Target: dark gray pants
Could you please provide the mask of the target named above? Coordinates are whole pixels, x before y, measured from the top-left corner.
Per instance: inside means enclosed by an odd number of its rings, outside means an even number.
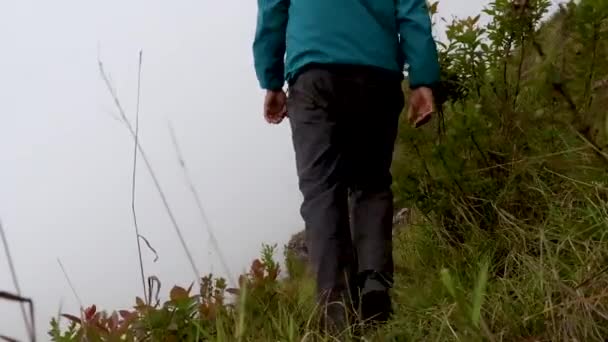
[[[391,286],[393,273],[392,236],[393,196],[391,190],[392,177],[390,171],[399,117],[404,104],[400,75],[357,67],[319,66],[302,72],[289,86],[288,113],[292,131],[300,189],[304,197],[301,212],[306,228],[307,246],[316,277],[319,294],[328,294],[335,301],[338,297],[358,291],[365,292],[367,287],[373,286],[365,283],[366,275],[374,274],[381,275],[380,286],[387,290]]]

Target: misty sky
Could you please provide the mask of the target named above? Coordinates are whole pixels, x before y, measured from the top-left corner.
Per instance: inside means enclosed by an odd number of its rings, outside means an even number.
[[[94,303],[110,309],[129,307],[141,290],[130,204],[133,143],[123,125],[115,119],[117,112],[98,74],[97,59],[103,60],[128,115],[133,118],[136,96],[138,50],[144,49],[141,112],[141,143],[147,151],[202,273],[224,273],[213,251],[176,158],[167,125],[169,119],[174,126],[187,163],[221,247],[234,274],[244,270],[259,251],[262,242],[284,244],[291,235],[303,227],[299,214],[300,201],[288,126],[268,127],[261,117],[262,92],[258,88],[252,65],[251,43],[255,27],[256,1],[128,0],[81,1],[2,0],[0,6],[0,216],[5,226],[24,295],[35,299],[39,337],[45,340],[49,320],[63,302],[63,310],[76,313],[78,306],[56,260],[60,257],[85,305]],[[188,285],[195,278],[146,169],[140,164],[137,181],[137,212],[142,232],[159,252],[160,260],[154,264],[152,253],[144,252],[146,272],[162,279],[164,295],[172,284]],[[0,334],[24,338],[25,332],[17,305],[0,300]],[[443,16],[473,14],[489,1],[483,0],[444,0],[440,7]],[[0,246],[0,290],[14,291],[4,253]]]

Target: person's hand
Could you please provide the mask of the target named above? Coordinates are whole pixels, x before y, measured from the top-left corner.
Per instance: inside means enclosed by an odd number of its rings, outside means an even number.
[[[286,93],[282,90],[275,91],[271,90],[267,90],[264,103],[264,116],[267,122],[271,124],[280,124],[287,115],[287,98]]]
[[[430,121],[435,110],[434,103],[433,93],[431,89],[427,87],[421,87],[413,90],[410,96],[409,102],[408,117],[409,122],[416,127],[420,127]]]

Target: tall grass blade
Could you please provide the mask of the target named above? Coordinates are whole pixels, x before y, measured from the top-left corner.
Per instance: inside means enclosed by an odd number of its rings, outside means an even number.
[[[57,259],[57,261],[67,282],[71,289],[74,296],[77,300],[81,310],[84,308],[81,298],[76,290],[76,289],[64,266],[60,259]]]
[[[2,222],[0,219],[0,236],[1,236],[11,275],[14,286],[18,296],[21,296],[22,294],[11,252],[10,251],[8,241],[4,227]],[[32,340],[35,340],[35,331],[33,317],[33,313],[31,316],[31,322],[29,321],[27,316],[25,307],[23,302],[20,302],[20,307],[24,323],[29,335]]]
[[[179,163],[190,191],[197,205],[202,222],[208,234],[211,243],[220,260],[223,270],[226,274],[231,286],[236,286],[236,282],[230,269],[226,261],[226,258],[222,251],[216,238],[214,229],[209,220],[205,210],[204,209],[200,196],[191,176],[181,149],[178,142],[177,136],[171,122],[168,122],[168,127]]]
[[[478,328],[481,320],[481,311],[484,298],[486,290],[488,279],[488,273],[489,263],[486,261],[484,261],[479,272],[476,285],[473,294],[473,298],[471,316],[471,320],[474,326]]]
[[[441,281],[453,299],[457,299],[456,289],[454,281],[448,269],[444,267],[440,272]]]
[[[181,229],[170,205],[167,197],[153,168],[145,151],[142,146],[140,139],[138,139],[136,146],[146,167],[151,177],[155,187],[159,195],[176,234],[184,251],[192,269],[195,278],[200,286],[200,276],[201,274],[196,265],[194,258],[187,245]],[[112,99],[119,112],[120,117],[123,123],[134,140],[136,137],[136,133],[134,128],[127,116],[106,72],[103,64],[101,60],[98,60],[98,65],[101,76]]]
[[[242,342],[244,335],[246,326],[245,323],[247,314],[246,309],[247,311],[247,296],[248,286],[245,284],[242,288],[239,296],[238,319],[236,330],[236,338],[238,342]]]
[[[31,342],[36,342],[36,333],[34,315],[34,304],[32,299],[23,297],[21,295],[9,293],[4,291],[0,291],[0,299],[6,299],[6,300],[19,302],[21,305],[28,304],[29,308],[29,319],[32,325],[27,325],[28,329],[29,337]],[[2,336],[2,338],[9,339],[5,336]],[[27,315],[26,318],[27,320]]]
[[[140,273],[144,297],[147,299],[146,292],[147,294],[145,279],[145,274],[140,238],[142,235],[140,234],[136,211],[136,185],[137,163],[137,155],[138,157],[137,149],[139,142],[139,116],[140,110],[141,88],[141,81],[142,63],[143,51],[139,51],[138,73],[137,82],[137,97],[136,104],[135,127],[134,147],[133,156],[132,181],[131,192],[131,206],[136,238],[137,249],[139,262]],[[147,245],[151,247],[147,239],[145,239]],[[148,301],[147,304],[151,304]]]

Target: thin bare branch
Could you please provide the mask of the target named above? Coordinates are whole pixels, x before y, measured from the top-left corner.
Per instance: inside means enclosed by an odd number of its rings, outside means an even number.
[[[29,331],[29,335],[30,341],[35,342],[36,340],[36,335],[34,315],[34,304],[31,298],[27,298],[22,296],[18,294],[14,294],[2,291],[0,291],[0,298],[3,299],[19,302],[22,305],[26,303],[28,304],[31,324],[31,326],[28,326]],[[0,336],[5,339],[9,339],[5,336]]]
[[[63,264],[60,259],[57,259],[57,261],[67,282],[71,289],[73,294],[77,300],[80,308],[81,310],[84,308],[83,303],[70,278]]]
[[[154,262],[158,261],[159,257],[159,256],[156,250],[155,249],[147,239],[145,236],[141,235],[139,235],[139,238],[144,241],[144,242],[149,250],[154,254]]]
[[[160,293],[161,285],[162,285],[158,277],[154,276],[150,276],[148,279],[148,299],[147,299],[150,304],[149,305],[155,306],[159,305],[160,301],[159,295]]]
[[[236,282],[233,278],[232,273],[228,265],[217,240],[215,236],[214,229],[209,220],[196,187],[191,177],[180,147],[177,138],[174,128],[170,121],[168,121],[168,125],[177,158],[184,175],[186,181],[192,195],[197,205],[202,222],[209,236],[210,241],[218,256],[222,265],[223,270],[227,275],[228,280],[231,282],[231,286],[236,286]]]
[[[188,259],[196,279],[200,283],[200,273],[194,261],[194,259],[186,243],[180,227],[170,206],[167,198],[163,190],[146,153],[142,146],[140,139],[138,139],[136,146],[143,161],[152,179],[173,227],[179,239],[183,249]],[[117,96],[106,73],[102,62],[98,61],[99,68],[101,76],[119,112],[120,116],[132,137],[134,140],[136,136],[135,130],[127,117],[118,97]]]
[[[135,232],[141,279],[143,290],[144,298],[148,298],[144,295],[147,293],[145,279],[145,274],[142,253],[140,238],[140,235],[136,211],[136,184],[137,162],[137,156],[138,154],[137,149],[139,141],[139,115],[141,92],[141,80],[142,60],[143,52],[140,50],[139,56],[137,90],[136,116],[135,117],[135,135],[134,140],[133,163],[132,176],[131,199],[131,206]],[[145,240],[148,246],[150,246],[146,238]]]
[[[11,275],[16,292],[17,290],[17,295],[21,296],[22,294],[12,256],[12,254],[10,251],[8,241],[4,227],[0,219],[0,234],[4,247]],[[29,322],[23,302],[21,302],[20,307],[25,326],[31,339],[35,335],[34,324],[33,320]]]
[[[62,315],[63,309],[63,298],[60,299],[60,300],[58,309],[56,319],[57,323],[60,324],[61,322]]]
[[[605,162],[608,162],[608,154],[606,153],[599,147],[593,142],[586,137],[579,131],[571,125],[569,125],[570,129],[584,142],[595,151],[597,155],[603,158]]]

